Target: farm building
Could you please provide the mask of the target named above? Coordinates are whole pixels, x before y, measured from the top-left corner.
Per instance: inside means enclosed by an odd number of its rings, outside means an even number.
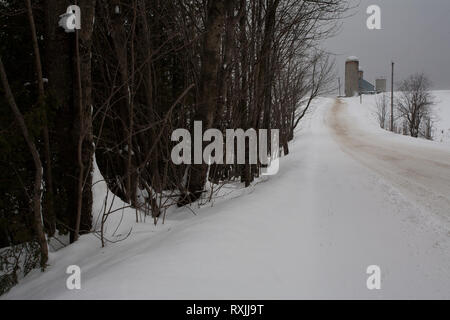
[[[364,79],[364,72],[361,67],[360,69],[359,60],[357,57],[352,56],[347,58],[346,62],[345,75],[345,96],[350,97],[360,94],[372,94],[376,92],[375,86],[369,82]]]

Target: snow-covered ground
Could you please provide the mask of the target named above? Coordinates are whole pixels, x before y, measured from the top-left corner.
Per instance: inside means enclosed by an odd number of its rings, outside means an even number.
[[[450,147],[450,90],[440,90],[438,91],[432,91],[431,93],[434,104],[431,108],[432,110],[432,117],[433,127],[432,131],[433,141],[443,143]],[[374,126],[378,128],[377,120],[377,114],[376,99],[381,99],[382,94],[377,95],[364,95],[363,102],[365,108],[363,108],[364,113],[360,119],[364,120],[368,127],[372,127]],[[390,117],[390,93],[386,93],[386,99],[388,100],[388,119]],[[350,100],[354,103],[360,103],[360,100],[355,98]],[[398,93],[394,93],[395,97]],[[389,122],[389,119],[386,120]]]
[[[434,91],[433,93],[436,105],[434,107],[434,131],[433,133],[435,141],[441,142],[447,144],[450,148],[450,90],[445,91]]]
[[[334,106],[331,113],[331,126],[335,131],[337,139],[344,151],[364,165],[376,172],[394,186],[400,189],[402,193],[418,204],[426,208],[426,212],[435,213],[427,220],[428,224],[434,219],[437,226],[450,225],[450,153],[450,141],[439,142],[417,139],[381,130],[376,120],[376,114],[372,111],[375,107],[374,96],[364,96],[365,103],[361,106],[359,98],[345,99],[344,103],[339,103]],[[450,118],[441,117],[440,125],[444,127],[447,122],[450,128]],[[443,104],[437,106],[443,109]]]
[[[131,235],[124,240],[101,248],[99,240],[93,235],[84,236],[75,244],[51,254],[49,267],[44,274],[34,270],[2,299],[98,299],[102,298],[137,299],[167,298],[178,299],[292,299],[315,298],[450,298],[450,203],[449,184],[445,186],[445,179],[450,179],[450,149],[448,145],[396,135],[379,129],[373,116],[369,97],[361,106],[358,99],[320,99],[301,127],[291,147],[291,154],[281,160],[279,174],[265,178],[244,191],[231,185],[227,190],[227,199],[199,209],[174,209],[169,212],[164,225],[153,226],[151,221],[136,224],[134,210],[119,211],[108,223],[107,233],[110,240],[121,239],[132,229]],[[77,264],[81,269],[81,290],[66,290],[66,267]],[[377,264],[381,269],[382,281],[380,290],[368,290],[366,268]],[[99,182],[94,188],[96,213],[100,210],[106,186]],[[439,176],[434,184],[432,178]]]

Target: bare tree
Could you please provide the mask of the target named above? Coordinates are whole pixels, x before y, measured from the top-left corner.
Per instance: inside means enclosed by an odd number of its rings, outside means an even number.
[[[407,122],[410,135],[417,138],[419,135],[421,126],[425,118],[430,116],[431,112],[431,106],[434,104],[432,96],[430,92],[431,82],[423,73],[415,74],[410,76],[402,82],[399,88],[400,93],[396,100],[397,109],[399,113],[400,117],[404,118]]]
[[[46,213],[44,209],[43,215],[46,221],[46,225],[49,236],[53,236],[55,232],[55,218],[53,199],[54,192],[53,183],[52,165],[51,160],[49,134],[47,112],[45,104],[45,95],[43,75],[42,66],[41,55],[38,43],[35,21],[31,3],[31,0],[26,0],[27,10],[31,33],[34,52],[35,64],[38,88],[38,106],[41,110],[43,117],[43,128],[42,130],[44,142],[45,175],[45,186],[48,191]]]
[[[41,268],[44,269],[48,259],[48,248],[42,222],[43,221],[41,211],[41,196],[42,174],[42,165],[37,148],[31,136],[30,135],[23,116],[17,105],[11,90],[1,57],[0,58],[0,79],[5,91],[5,96],[18,123],[22,132],[24,138],[32,155],[35,167],[35,175],[33,197],[33,203],[34,223],[37,240],[40,246],[41,256]]]
[[[388,103],[386,95],[384,93],[381,95],[376,97],[376,113],[380,127],[385,130],[386,125],[386,121],[388,109]]]
[[[224,31],[223,29],[225,20],[225,10],[224,3],[218,0],[214,0],[209,3],[204,36],[202,47],[200,79],[199,88],[199,103],[197,108],[195,117],[197,121],[202,121],[204,128],[207,129],[211,127],[213,123],[217,96],[217,76],[220,64],[220,58],[221,38]],[[189,193],[187,196],[188,201],[195,201],[202,194],[207,173],[207,166],[203,164],[198,165],[192,165],[190,169],[191,173],[187,188]],[[180,204],[187,202],[184,195],[180,200]]]
[[[333,79],[334,75],[332,71],[334,65],[334,61],[331,61],[329,55],[320,51],[314,53],[309,67],[303,67],[307,75],[306,79],[302,78],[302,83],[298,84],[301,86],[296,88],[298,91],[298,96],[296,101],[297,106],[293,111],[292,120],[291,137],[293,136],[293,132],[303,118],[306,114],[313,100],[322,94],[327,93],[330,88],[329,86]]]

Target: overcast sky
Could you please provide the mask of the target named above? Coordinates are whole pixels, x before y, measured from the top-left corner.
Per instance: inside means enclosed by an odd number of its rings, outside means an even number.
[[[336,54],[337,71],[343,83],[344,78],[345,60],[347,56],[357,56],[364,71],[364,78],[373,84],[376,77],[385,77],[390,79],[390,63],[392,59],[396,64],[396,82],[416,72],[425,72],[433,83],[433,89],[450,89],[450,0],[351,0],[355,3],[360,3],[359,7],[354,10],[354,15],[344,20],[341,32],[335,37],[324,42],[324,48]],[[365,24],[369,15],[365,12],[369,6],[374,4],[381,7],[381,30],[369,30]]]

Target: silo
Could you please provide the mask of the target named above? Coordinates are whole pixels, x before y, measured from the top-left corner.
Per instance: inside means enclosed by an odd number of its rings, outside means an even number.
[[[351,56],[346,59],[345,78],[345,95],[348,97],[352,97],[359,92],[359,60],[357,57]]]
[[[387,80],[384,78],[378,78],[380,79],[376,79],[376,92],[379,93],[386,92],[386,86]]]
[[[359,68],[358,75],[358,79],[364,79],[364,72],[362,68],[360,66]]]

